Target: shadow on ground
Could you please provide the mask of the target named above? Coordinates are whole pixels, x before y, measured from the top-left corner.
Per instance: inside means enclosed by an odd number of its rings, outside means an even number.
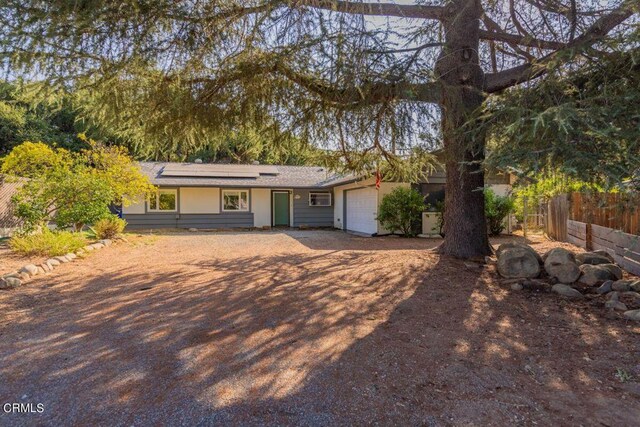
[[[147,425],[169,424],[338,425],[374,423],[412,425],[569,423],[631,425],[640,418],[640,399],[634,384],[618,385],[613,376],[616,366],[633,366],[639,345],[628,325],[610,322],[548,298],[527,300],[492,284],[488,270],[467,270],[462,262],[415,249],[408,242],[406,257],[391,252],[338,249],[335,244],[315,251],[227,258],[212,256],[209,261],[177,262],[161,274],[137,266],[107,269],[99,274],[55,283],[39,280],[37,292],[18,292],[2,298],[0,325],[0,401],[45,403],[44,414],[0,414],[0,423],[15,425],[65,425],[74,424]],[[170,254],[157,262],[169,262]]]

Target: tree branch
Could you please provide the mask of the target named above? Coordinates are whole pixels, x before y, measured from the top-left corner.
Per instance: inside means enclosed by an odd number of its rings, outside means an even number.
[[[434,82],[422,83],[413,83],[404,81],[396,82],[379,82],[367,83],[361,86],[337,87],[314,77],[297,72],[278,62],[272,70],[298,85],[315,94],[325,101],[341,106],[348,107],[376,104],[396,100],[410,100],[433,103],[439,103],[441,98],[440,84]]]
[[[484,90],[489,93],[494,93],[524,82],[534,79],[544,74],[548,71],[546,65],[560,53],[575,49],[583,49],[590,46],[604,37],[617,26],[633,15],[633,10],[631,6],[632,1],[627,1],[616,10],[598,19],[581,35],[566,45],[566,47],[558,50],[538,60],[530,62],[496,73],[486,74],[485,79]]]
[[[495,31],[480,30],[480,38],[484,40],[500,41],[503,42],[523,46],[551,50],[558,50],[567,47],[566,43],[554,41],[538,39],[530,37]]]
[[[305,6],[317,9],[329,10],[344,13],[373,16],[388,16],[408,18],[437,19],[441,19],[443,12],[443,7],[437,6],[384,3],[363,2],[340,0],[294,0],[293,5]]]

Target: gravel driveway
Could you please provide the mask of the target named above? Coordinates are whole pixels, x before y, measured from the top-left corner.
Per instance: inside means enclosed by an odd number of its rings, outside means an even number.
[[[0,293],[0,403],[43,403],[42,414],[0,414],[0,425],[314,425],[392,424],[409,425],[476,425],[497,424],[632,425],[640,419],[640,326],[604,316],[604,309],[567,302],[551,295],[516,293],[496,284],[491,269],[467,269],[462,262],[429,251],[437,242],[422,239],[360,238],[331,230],[247,233],[188,233],[131,239],[30,281],[27,287]],[[539,243],[536,248],[542,252],[552,243]],[[622,382],[619,369],[630,375]]]

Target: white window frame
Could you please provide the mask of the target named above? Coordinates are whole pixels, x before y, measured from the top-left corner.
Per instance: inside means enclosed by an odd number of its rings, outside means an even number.
[[[332,193],[330,192],[319,192],[315,191],[313,192],[309,192],[309,198],[308,202],[310,207],[331,207],[332,205]],[[311,196],[314,194],[328,195],[329,197],[329,203],[328,205],[324,205],[312,204],[311,201]]]
[[[148,203],[148,212],[177,212],[178,208],[178,198],[177,189],[160,189],[156,191],[155,195],[150,196]],[[160,209],[160,194],[173,194],[175,198],[175,209],[169,210]],[[151,197],[155,197],[156,204],[157,208],[152,210],[150,200],[151,202]]]
[[[248,212],[250,209],[250,194],[249,190],[239,189],[223,189],[221,193],[222,196],[221,201],[221,208],[223,212]],[[241,193],[247,193],[247,204],[246,209],[225,209],[225,195],[230,193],[237,193],[239,198],[241,199]]]

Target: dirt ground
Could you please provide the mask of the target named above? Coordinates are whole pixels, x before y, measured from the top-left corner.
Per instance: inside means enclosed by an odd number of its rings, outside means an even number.
[[[509,286],[498,284],[493,267],[465,268],[464,262],[432,253],[438,240],[357,237],[333,231],[237,232],[233,233],[189,233],[140,238],[108,247],[29,282],[17,290],[0,292],[0,403],[44,403],[43,414],[0,414],[0,425],[314,425],[576,425],[633,426],[640,420],[640,324],[607,316],[604,307],[592,301],[574,303],[552,294],[510,291]],[[558,244],[537,240],[533,245],[540,253]]]

